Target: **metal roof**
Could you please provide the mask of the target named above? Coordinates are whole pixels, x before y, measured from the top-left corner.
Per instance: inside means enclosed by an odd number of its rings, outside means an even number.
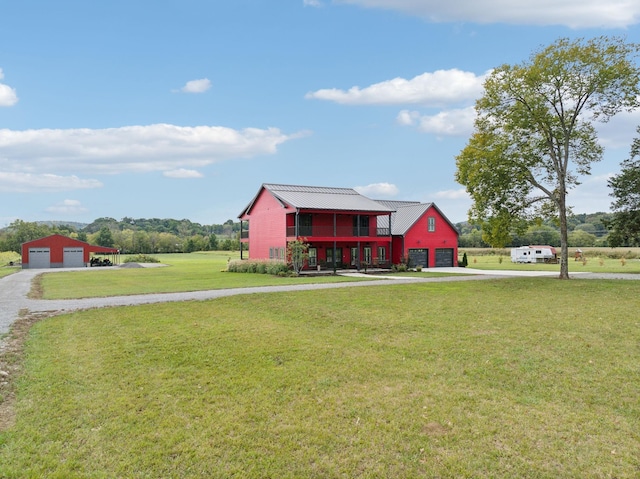
[[[323,210],[360,211],[375,213],[389,213],[394,211],[395,209],[363,196],[353,189],[349,188],[320,187],[291,185],[269,184],[263,184],[262,186],[281,202],[298,209]]]
[[[396,202],[399,203],[405,203],[405,205],[397,207],[396,211],[391,216],[392,228],[391,235],[402,235],[406,234],[419,218],[433,205],[432,203],[402,202]],[[384,228],[388,227],[388,217],[382,216],[377,219],[378,227]]]

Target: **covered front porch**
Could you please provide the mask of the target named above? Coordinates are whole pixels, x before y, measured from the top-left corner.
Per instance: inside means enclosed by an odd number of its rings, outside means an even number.
[[[309,241],[308,256],[304,270],[327,271],[334,272],[338,270],[363,270],[380,269],[387,270],[391,268],[391,241],[369,241],[365,242],[353,241]]]

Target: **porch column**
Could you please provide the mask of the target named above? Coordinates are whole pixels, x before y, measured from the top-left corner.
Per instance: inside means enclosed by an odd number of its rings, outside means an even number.
[[[333,269],[334,275],[336,272],[336,253],[337,243],[336,239],[337,233],[337,216],[335,212],[334,211],[333,218],[333,235],[334,239],[333,246]]]
[[[240,220],[240,258],[242,261],[243,257],[243,245],[242,238],[243,226],[243,222],[244,221]]]
[[[389,257],[388,259],[390,267],[392,264],[393,252],[392,247],[393,249],[392,242],[392,232],[391,234],[392,229],[391,220],[392,216],[390,212],[389,215],[389,240],[390,238],[389,247]]]
[[[296,209],[295,224],[295,238],[297,241],[297,239],[299,235],[299,209]]]

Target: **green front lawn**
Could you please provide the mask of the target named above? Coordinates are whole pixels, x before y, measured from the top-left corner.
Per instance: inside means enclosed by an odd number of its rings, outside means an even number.
[[[326,282],[357,281],[361,279],[330,275],[311,277],[281,277],[263,274],[229,273],[225,271],[228,260],[239,259],[239,253],[219,252],[204,252],[200,253],[155,255],[165,266],[145,268],[89,268],[85,271],[58,272],[47,274],[45,269],[39,280],[38,294],[45,299],[57,299],[112,296],[138,294],[193,291],[291,284]],[[370,279],[376,279],[372,274]]]
[[[230,297],[218,300],[85,311],[47,319],[32,327],[19,384],[15,424],[0,435],[0,477],[263,478],[408,478],[412,477],[477,478],[637,477],[640,466],[640,325],[637,314],[640,282],[593,281],[519,278],[474,282],[415,284]]]

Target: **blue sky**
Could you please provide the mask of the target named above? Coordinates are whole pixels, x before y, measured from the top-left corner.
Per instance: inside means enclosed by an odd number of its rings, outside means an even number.
[[[28,0],[2,3],[0,19],[0,228],[19,218],[25,221],[54,220],[89,222],[99,217],[186,218],[206,225],[235,219],[264,182],[354,188],[373,198],[435,202],[453,222],[464,221],[471,201],[454,178],[456,158],[473,130],[474,102],[482,93],[482,78],[495,66],[525,62],[534,51],[562,37],[623,36],[628,42],[640,42],[640,2],[623,0],[474,0],[443,2],[439,0],[174,0],[140,1]],[[628,154],[640,113],[626,113],[597,128],[606,156],[568,197],[576,213],[608,211],[611,200],[606,181]]]

